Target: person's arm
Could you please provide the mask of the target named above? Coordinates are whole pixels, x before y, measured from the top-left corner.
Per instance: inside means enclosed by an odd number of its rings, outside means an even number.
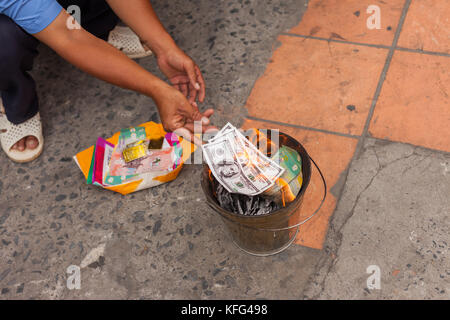
[[[176,45],[174,41],[164,28],[153,9],[149,0],[106,0],[113,10],[121,19],[126,24],[140,37],[141,41],[151,49],[155,53],[160,69],[166,75],[173,86],[181,91],[193,103],[198,96],[199,101],[203,103],[205,96],[205,83],[201,72],[199,68],[192,59],[188,56]]]
[[[212,109],[201,114],[196,106],[191,104],[180,92],[150,73],[124,54],[106,42],[92,35],[83,29],[68,29],[65,22],[72,17],[63,9],[58,16],[49,26],[39,33],[34,34],[35,37],[49,46],[65,59],[84,71],[96,77],[115,85],[142,93],[154,99],[157,105],[164,128],[170,132],[184,127],[192,131],[194,121],[199,121],[204,117],[209,118],[212,114]]]

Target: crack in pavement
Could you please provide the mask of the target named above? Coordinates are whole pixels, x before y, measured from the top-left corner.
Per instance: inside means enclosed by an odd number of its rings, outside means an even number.
[[[393,165],[401,161],[403,161],[415,156],[421,156],[421,161],[428,157],[423,157],[423,155],[416,153],[417,147],[416,147],[408,154],[382,165],[380,159],[375,147],[375,146],[365,148],[365,151],[371,151],[377,162],[377,168],[375,172],[361,192],[357,195],[351,208],[340,225],[336,227],[338,217],[334,216],[330,224],[329,234],[327,237],[328,240],[324,248],[324,252],[325,252],[316,265],[318,271],[311,275],[307,285],[303,291],[303,299],[318,299],[323,293],[325,289],[325,283],[329,275],[338,261],[339,257],[339,250],[340,250],[343,238],[343,229],[354,215],[357,206],[362,196],[373,184],[378,176],[384,171]],[[344,190],[349,178],[347,173],[346,181],[341,192],[341,197],[344,193]],[[357,161],[349,166],[349,169],[361,159],[354,159]],[[334,239],[334,241],[330,241],[329,239]],[[316,280],[321,278],[321,281]]]

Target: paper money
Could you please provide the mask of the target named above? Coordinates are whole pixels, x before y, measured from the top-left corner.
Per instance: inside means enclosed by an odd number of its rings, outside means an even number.
[[[276,180],[284,173],[285,169],[283,168],[274,161],[270,159],[265,155],[254,145],[247,139],[245,137],[240,131],[235,128],[234,129],[237,135],[241,137],[240,141],[243,145],[253,165],[257,165],[270,180]]]
[[[253,144],[248,141],[242,133],[229,123],[218,132],[214,138],[209,140],[203,147],[205,158],[213,174],[219,182],[230,192],[235,192],[250,195],[256,195],[261,193],[273,186],[275,182],[283,173],[284,169],[259,151]]]
[[[203,146],[204,156],[215,178],[226,188],[228,192],[235,192],[250,195],[258,194],[259,189],[253,185],[244,173],[236,158],[236,156],[231,145],[229,140],[222,140],[216,142],[210,143]]]
[[[208,143],[213,142],[219,139],[223,136],[223,134],[233,129],[235,127],[228,123],[222,128],[222,129],[218,131],[216,135],[208,141]]]
[[[247,165],[250,166],[257,166],[269,180],[275,180],[281,176],[284,172],[284,169],[265,155],[255,146],[237,129],[228,122],[211,141],[216,142],[222,140],[229,140],[237,155],[240,163],[243,166]]]

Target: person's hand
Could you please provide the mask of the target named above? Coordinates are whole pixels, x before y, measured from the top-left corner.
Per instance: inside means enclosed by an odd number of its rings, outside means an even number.
[[[214,112],[213,109],[209,109],[202,113],[199,110],[196,102],[189,102],[181,92],[164,83],[164,87],[159,90],[158,96],[154,98],[158,108],[161,121],[165,130],[169,132],[173,132],[199,145],[202,144],[201,140],[193,135],[194,131],[200,131],[195,133],[204,133],[208,130],[214,130],[218,129],[210,125],[210,118]],[[194,122],[201,122],[201,128],[194,128]]]
[[[185,54],[182,50],[175,46],[169,50],[167,50],[157,56],[157,61],[160,69],[166,76],[172,85],[181,92],[191,103],[195,102],[197,97],[200,102],[203,102],[205,97],[205,83],[203,77],[199,68],[191,58]]]

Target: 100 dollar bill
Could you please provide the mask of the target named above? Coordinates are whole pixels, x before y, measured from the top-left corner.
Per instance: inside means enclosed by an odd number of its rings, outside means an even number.
[[[206,161],[210,167],[213,174],[220,183],[230,192],[236,192],[251,195],[255,195],[263,192],[273,186],[275,182],[283,173],[284,169],[261,152],[251,143],[233,126],[228,122],[219,132],[216,136],[203,146]],[[235,181],[234,187],[230,186],[230,180]]]

